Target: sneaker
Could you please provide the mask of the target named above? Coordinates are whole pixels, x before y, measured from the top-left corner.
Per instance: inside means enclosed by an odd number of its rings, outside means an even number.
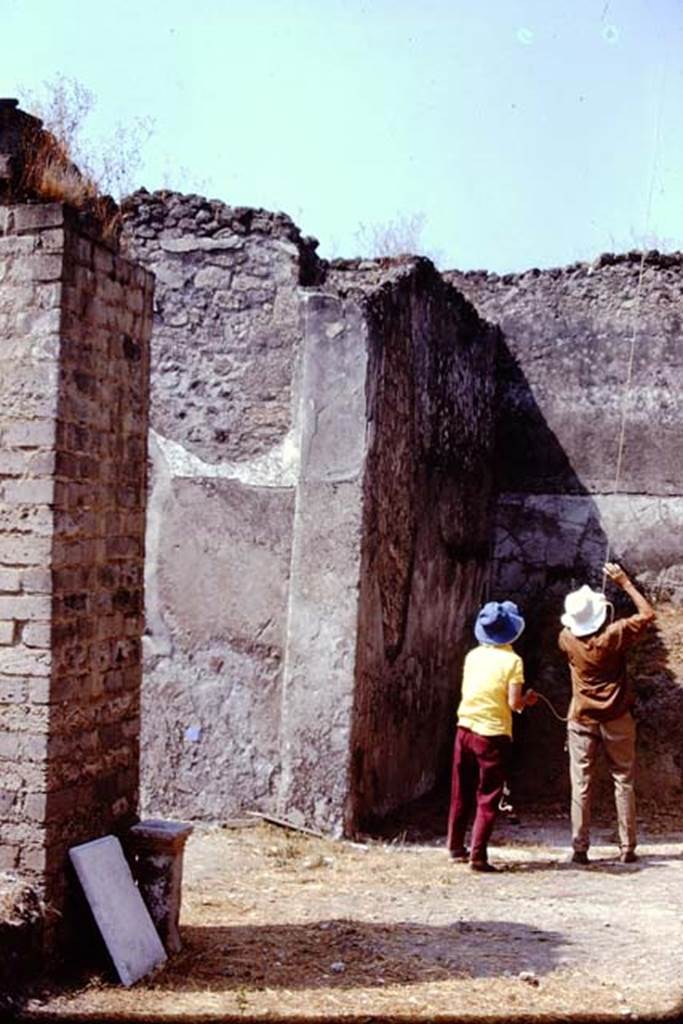
[[[621,852],[620,857],[620,861],[623,863],[634,863],[638,861],[638,857],[634,850],[630,849],[626,849]]]
[[[458,863],[467,863],[469,860],[469,851],[465,847],[461,847],[449,851],[449,855],[452,860]]]
[[[471,870],[483,873],[495,873],[499,870],[487,861],[471,861],[470,866]]]
[[[574,852],[571,858],[571,863],[583,865],[587,865],[589,863],[589,859],[586,851],[574,851]]]

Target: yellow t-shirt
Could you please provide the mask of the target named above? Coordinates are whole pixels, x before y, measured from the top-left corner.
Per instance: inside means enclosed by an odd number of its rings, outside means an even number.
[[[459,724],[483,736],[502,735],[512,736],[512,714],[508,701],[508,684],[513,683],[522,685],[524,681],[522,660],[514,651],[510,644],[502,645],[480,645],[467,654],[464,665],[461,700],[457,712]]]

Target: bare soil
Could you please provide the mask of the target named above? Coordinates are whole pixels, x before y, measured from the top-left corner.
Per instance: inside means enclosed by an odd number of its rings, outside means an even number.
[[[571,866],[566,807],[551,806],[521,811],[521,824],[499,821],[490,855],[501,871],[483,876],[449,860],[444,849],[445,800],[443,794],[422,802],[383,823],[381,837],[358,843],[320,839],[262,824],[240,828],[197,828],[187,847],[181,930],[185,948],[158,973],[126,991],[105,972],[84,984],[40,991],[26,1003],[21,1019],[35,1021],[226,1021],[230,1020],[365,1021],[397,1020],[528,1021],[683,1019],[683,917],[683,809],[640,805],[640,860],[631,866],[619,863],[611,802],[600,800],[589,867]],[[661,673],[683,685],[683,617],[679,608],[658,607],[659,645],[644,651],[636,670],[639,680]]]
[[[638,864],[621,865],[611,823],[596,828],[591,864],[583,869],[569,864],[568,826],[563,812],[545,809],[541,818],[525,814],[520,825],[501,822],[491,854],[500,872],[483,876],[449,860],[440,839],[357,843],[319,839],[264,824],[239,829],[205,828],[196,830],[186,850],[182,935],[185,949],[156,974],[127,991],[102,975],[73,990],[37,995],[27,1003],[21,1019],[70,1021],[349,1020],[490,1020],[647,1019],[677,1015],[683,1005],[681,891],[683,884],[683,820],[670,813],[651,813],[642,832]]]

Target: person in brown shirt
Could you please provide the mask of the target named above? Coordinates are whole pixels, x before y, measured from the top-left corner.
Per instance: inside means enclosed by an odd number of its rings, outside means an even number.
[[[564,627],[559,636],[559,646],[568,658],[573,692],[568,717],[568,745],[570,762],[573,863],[587,864],[590,841],[591,793],[598,750],[603,747],[613,781],[622,861],[628,863],[635,861],[636,834],[634,785],[635,767],[635,724],[631,711],[634,699],[632,687],[626,673],[625,655],[628,648],[638,641],[655,617],[655,611],[617,563],[606,563],[604,573],[628,594],[636,608],[636,614],[606,625],[608,604],[603,594],[585,586],[567,595],[561,621]]]

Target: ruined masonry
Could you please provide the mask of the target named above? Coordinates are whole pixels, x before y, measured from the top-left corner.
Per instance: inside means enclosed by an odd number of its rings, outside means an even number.
[[[623,563],[657,601],[683,601],[683,391],[683,255],[633,252],[557,269],[513,275],[449,272],[444,275],[488,318],[501,326],[495,477],[498,489],[493,557],[493,592],[516,597],[528,613],[529,624],[521,647],[529,680],[564,710],[568,702],[567,670],[556,648],[557,623],[565,593],[586,581],[600,590],[602,565],[608,556]],[[667,667],[667,653],[654,632],[649,643],[631,657],[633,676],[639,680],[635,713],[639,722],[638,795],[662,803],[680,800],[683,777],[683,694]],[[519,722],[518,794],[534,799],[544,795],[562,797],[568,780],[563,756],[564,726],[545,713]],[[622,421],[625,425],[620,473],[616,479]],[[630,387],[626,389],[632,340],[634,344]]]
[[[138,818],[141,653],[149,358],[148,345],[152,322],[152,275],[85,230],[76,213],[61,203],[28,203],[16,194],[17,167],[21,159],[21,131],[30,121],[10,101],[0,102],[0,337],[2,341],[2,373],[0,377],[0,870],[15,870],[34,884],[52,910],[64,911],[66,851],[71,845],[123,828]]]
[[[21,160],[35,123],[11,101],[0,101],[0,556],[0,867],[33,881],[54,909],[63,909],[66,848],[109,832],[123,833],[140,815],[220,821],[256,809],[334,834],[351,833],[433,788],[448,771],[462,659],[472,643],[472,618],[484,597],[519,599],[529,623],[521,642],[528,679],[566,710],[569,681],[555,649],[559,611],[565,590],[586,581],[596,584],[607,553],[635,571],[658,599],[683,599],[683,527],[681,254],[604,256],[593,263],[516,275],[440,273],[424,258],[323,262],[289,217],[191,196],[137,191],[123,206],[125,255],[99,234],[91,217],[21,191]],[[662,671],[639,691],[641,793],[679,800],[683,778],[682,690],[666,677],[666,654],[653,635],[647,655]],[[566,787],[562,724],[541,714],[517,722],[519,795],[561,798]],[[614,480],[629,344],[638,332],[621,480]]]
[[[564,711],[568,702],[567,672],[556,651],[558,617],[565,592],[585,581],[598,585],[605,556],[622,559],[660,600],[683,597],[681,407],[682,255],[647,254],[639,295],[640,253],[603,257],[591,264],[513,275],[438,273],[421,259],[323,262],[288,217],[189,196],[142,191],[126,201],[126,230],[134,254],[157,275],[155,324],[152,342],[151,485],[147,547],[147,623],[143,726],[143,801],[150,812],[219,819],[253,808],[333,831],[353,829],[427,791],[447,770],[462,656],[470,644],[472,614],[483,595],[520,600],[530,622],[521,644],[530,679]],[[662,684],[639,697],[644,739],[639,786],[643,794],[676,800],[682,781],[680,691]],[[561,724],[547,714],[518,722],[518,796],[563,798],[567,786]],[[623,472],[616,488],[615,471],[630,340],[638,331],[632,387],[628,396]]]
[[[155,325],[152,342],[151,463],[146,575],[147,619],[143,700],[143,794],[148,813],[219,819],[255,808],[339,834],[432,788],[450,757],[456,679],[486,575],[491,506],[495,332],[425,259],[325,267],[288,217],[182,196],[140,193],[125,203],[126,229],[132,251],[156,276]]]

